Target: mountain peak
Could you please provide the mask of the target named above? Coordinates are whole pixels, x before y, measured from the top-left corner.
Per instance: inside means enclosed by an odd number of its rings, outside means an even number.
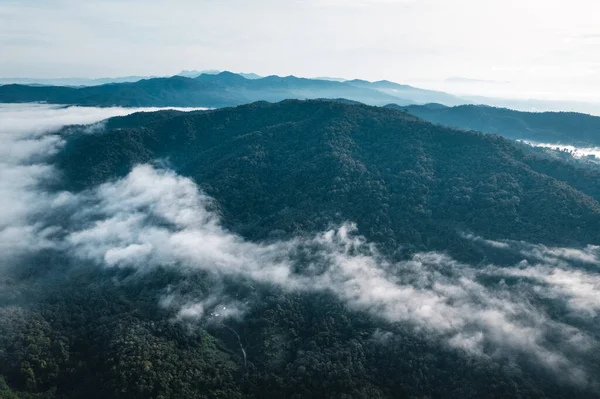
[[[240,75],[232,72],[230,71],[223,71],[215,75],[221,77],[239,78],[238,77],[244,78]]]
[[[197,77],[196,80],[207,82],[219,83],[224,84],[237,84],[246,82],[248,79],[238,74],[228,71],[223,71],[216,74],[202,74]]]
[[[408,85],[401,84],[387,80],[381,80],[371,83],[374,85],[381,88],[401,88],[406,89],[413,88],[412,86]]]

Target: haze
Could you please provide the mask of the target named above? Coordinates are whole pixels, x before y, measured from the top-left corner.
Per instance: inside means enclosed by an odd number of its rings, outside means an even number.
[[[30,1],[1,0],[0,8],[0,77],[99,77],[133,75],[172,75],[183,69],[216,69],[249,72],[265,75],[330,76],[373,80],[384,79],[462,94],[523,98],[595,101],[600,84],[600,33],[597,21],[600,3],[589,0],[490,0],[485,2],[473,0],[340,0],[279,2],[271,0],[248,2],[236,0],[213,1],[111,0],[88,2],[68,0]]]

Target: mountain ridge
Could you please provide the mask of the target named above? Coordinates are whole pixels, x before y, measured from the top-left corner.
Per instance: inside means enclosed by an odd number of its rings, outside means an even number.
[[[162,114],[143,124],[144,116],[135,115],[108,120],[105,134],[70,140],[58,161],[75,188],[122,176],[135,164],[165,157],[177,172],[192,178],[223,204],[223,211],[236,231],[253,231],[253,237],[268,237],[270,231],[312,230],[327,227],[329,215],[338,214],[336,221],[353,220],[370,239],[391,245],[406,242],[421,250],[439,250],[449,242],[461,241],[459,230],[472,231],[493,239],[523,239],[560,245],[578,242],[599,242],[600,210],[597,200],[559,180],[545,175],[542,164],[532,168],[524,154],[509,141],[500,137],[436,126],[404,112],[374,107],[315,100],[303,101],[288,100],[275,104],[261,102],[238,107],[202,112]],[[566,229],[564,236],[554,234],[556,220]],[[315,201],[324,201],[319,212],[314,211]],[[324,204],[335,204],[337,210],[326,211]],[[536,191],[547,191],[547,198],[539,198]],[[352,204],[361,204],[362,211],[357,213]],[[284,208],[292,212],[283,216]],[[572,219],[573,212],[582,217]]]
[[[65,104],[95,106],[182,106],[213,107],[233,106],[260,100],[275,102],[287,99],[334,98],[344,98],[373,105],[383,105],[393,102],[404,104],[411,104],[422,99],[456,102],[462,100],[444,93],[403,86],[403,91],[398,92],[379,89],[376,83],[360,84],[317,79],[299,78],[293,76],[281,77],[274,75],[256,79],[248,79],[241,75],[225,71],[217,74],[202,74],[195,78],[179,76],[145,79],[135,82],[117,83],[88,87],[32,86],[13,84],[0,86],[0,102],[43,102]],[[411,96],[420,99],[413,102]]]

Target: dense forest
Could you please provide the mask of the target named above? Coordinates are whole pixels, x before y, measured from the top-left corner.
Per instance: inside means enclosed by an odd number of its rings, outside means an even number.
[[[509,141],[496,136],[463,132],[430,124],[402,112],[360,105],[349,105],[326,101],[286,101],[278,104],[260,103],[211,112],[138,114],[110,120],[103,135],[73,137],[58,156],[57,162],[64,172],[69,189],[82,189],[112,178],[124,176],[136,164],[165,158],[179,174],[191,177],[210,195],[218,199],[227,226],[249,238],[265,239],[274,231],[289,233],[324,229],[330,223],[351,220],[357,223],[360,231],[372,240],[397,247],[400,242],[417,250],[460,249],[454,256],[466,256],[464,241],[456,230],[472,230],[491,239],[501,238],[520,239],[562,245],[598,241],[600,208],[596,201],[570,186],[544,174],[546,166],[531,161]]]
[[[207,196],[206,208],[222,227],[209,218],[207,231],[236,236],[230,244],[263,254],[280,247],[292,248],[294,282],[305,276],[332,285],[331,289],[304,289],[257,277],[249,254],[236,274],[219,273],[220,261],[203,268],[178,267],[177,262],[139,257],[135,266],[101,267],[90,257],[74,257],[62,247],[47,247],[20,258],[0,273],[0,398],[400,398],[596,398],[600,371],[598,315],[592,310],[581,317],[562,297],[541,295],[547,285],[533,286],[534,275],[521,276],[518,272],[570,265],[580,274],[594,272],[597,260],[589,260],[600,240],[600,190],[595,181],[598,171],[527,150],[499,136],[457,130],[428,123],[404,111],[324,100],[306,101],[289,100],[274,104],[263,102],[212,111],[139,113],[107,120],[94,130],[81,126],[67,127],[52,136],[65,143],[50,159],[59,173],[47,182],[46,193],[62,192],[61,203],[81,201],[82,212],[43,215],[65,229],[48,233],[63,238],[73,221],[102,235],[103,220],[83,219],[125,207],[151,213],[152,235],[192,217],[183,211],[168,219],[143,200],[139,186],[126,186],[136,165],[149,164],[191,180]],[[386,265],[395,282],[405,284],[416,299],[426,292],[465,289],[470,299],[448,293],[447,310],[468,302],[476,314],[487,300],[478,289],[510,304],[514,325],[529,327],[529,310],[537,310],[532,320],[551,329],[543,339],[530,328],[525,342],[543,342],[534,349],[554,348],[563,352],[543,352],[541,358],[558,358],[573,341],[585,349],[577,364],[543,366],[528,348],[507,349],[512,332],[492,323],[491,340],[483,342],[480,354],[449,345],[444,335],[405,318],[384,313],[385,303],[362,308],[354,290],[347,298],[336,290],[337,279],[318,267],[332,236],[319,233],[351,221],[363,239],[343,249],[342,255],[355,263],[369,258]],[[181,297],[211,304],[210,316],[182,320],[181,308],[172,306]],[[243,316],[218,319],[212,298],[217,294],[244,308]],[[150,192],[166,178],[190,187],[166,172],[151,175]],[[187,204],[192,194],[179,195],[177,185],[153,195],[173,196]],[[258,258],[279,266],[283,261],[278,256]],[[426,312],[426,320],[437,320],[418,304],[413,313]],[[375,279],[366,267],[358,279]],[[551,266],[543,265],[542,256],[554,256]],[[565,376],[578,367],[585,371],[572,378]],[[364,294],[376,296],[381,290],[374,289]],[[423,281],[435,275],[438,282]],[[537,267],[527,270],[526,261]]]
[[[414,105],[403,107],[392,104],[388,108],[403,109],[418,117],[434,123],[466,130],[472,130],[501,135],[512,139],[525,140],[542,143],[570,144],[585,147],[600,146],[600,117],[574,112],[522,112],[503,108],[499,108],[482,105],[465,105],[453,107],[447,107],[440,104]]]

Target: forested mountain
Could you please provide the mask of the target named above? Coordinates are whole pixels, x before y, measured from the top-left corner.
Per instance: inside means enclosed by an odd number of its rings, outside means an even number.
[[[49,161],[57,170],[44,185],[40,201],[49,204],[43,220],[55,227],[34,225],[46,240],[59,239],[60,245],[44,245],[38,253],[29,252],[0,276],[0,384],[0,397],[47,398],[315,398],[565,398],[597,398],[600,353],[597,304],[591,288],[597,284],[597,247],[600,243],[600,189],[585,182],[591,172],[525,152],[506,138],[434,125],[401,110],[324,100],[289,100],[274,104],[259,102],[232,108],[191,112],[165,111],[112,118],[93,128],[75,125],[50,136],[61,145]],[[237,76],[219,75],[211,84],[230,84]],[[354,221],[359,239],[344,226]],[[279,78],[263,80],[262,84],[279,84]],[[223,312],[240,311],[225,320]]]
[[[83,188],[127,173],[135,164],[166,157],[177,172],[191,177],[212,195],[218,198],[229,225],[256,238],[266,238],[270,231],[314,230],[324,228],[334,218],[358,222],[359,230],[378,241],[409,243],[421,249],[442,249],[458,237],[457,229],[473,230],[490,238],[521,238],[562,245],[600,238],[599,209],[597,202],[575,190],[531,169],[523,160],[524,156],[507,139],[435,126],[404,113],[358,105],[348,105],[324,101],[306,102],[286,101],[278,104],[259,103],[224,111],[174,114],[167,112],[168,117],[149,116],[151,123],[143,123],[143,114],[111,119],[105,134],[79,137],[69,141],[58,161],[73,188]],[[585,222],[571,218],[578,213]],[[545,191],[544,199],[536,194]]]
[[[440,103],[450,106],[468,103],[471,102],[453,95],[437,91],[421,89],[408,85],[399,84],[391,81],[384,80],[373,82],[357,79],[352,80],[346,81],[346,83],[359,87],[374,89],[387,94],[402,98],[406,98],[417,104]]]
[[[467,130],[473,130],[496,134],[511,138],[544,143],[569,144],[579,146],[600,146],[600,117],[571,112],[521,112],[503,108],[498,108],[481,105],[465,105],[453,107],[446,107],[439,104],[429,104],[421,106],[415,105],[404,107],[391,105],[387,107],[404,109],[412,114],[430,122]]]
[[[285,99],[344,98],[373,105],[384,105],[390,103],[409,104],[436,101],[452,105],[466,102],[445,93],[425,90],[389,83],[395,87],[382,86],[381,82],[370,83],[365,81],[342,82],[304,78],[271,76],[251,79],[229,72],[222,72],[217,74],[202,74],[195,78],[180,76],[146,79],[131,83],[118,83],[89,87],[78,87],[7,85],[0,86],[0,102],[44,102],[56,104],[71,104],[93,106],[172,106],[219,107],[236,105],[259,101],[280,101]]]

